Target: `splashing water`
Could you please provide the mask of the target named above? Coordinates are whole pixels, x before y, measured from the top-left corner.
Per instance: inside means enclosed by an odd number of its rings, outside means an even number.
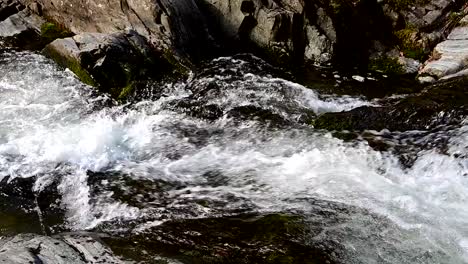
[[[364,141],[345,142],[327,133],[305,126],[286,128],[272,128],[255,121],[236,122],[227,117],[212,121],[194,118],[169,107],[171,101],[186,98],[192,94],[184,84],[166,85],[163,96],[159,100],[141,102],[128,106],[115,106],[109,98],[93,96],[90,88],[79,83],[69,72],[59,70],[42,56],[29,53],[2,53],[0,69],[0,178],[35,177],[35,188],[38,192],[55,180],[59,181],[58,189],[62,197],[61,205],[66,209],[68,227],[78,230],[91,229],[103,223],[117,219],[123,220],[148,219],[158,222],[164,214],[174,218],[186,216],[178,210],[194,199],[203,199],[218,202],[223,210],[243,208],[263,212],[296,211],[308,214],[311,198],[340,203],[366,210],[375,215],[373,228],[363,219],[352,219],[345,225],[326,230],[347,248],[348,263],[468,263],[468,171],[468,124],[462,124],[457,128],[444,132],[449,138],[447,153],[442,153],[437,149],[420,150],[413,165],[409,168],[401,165],[396,153],[375,151]],[[371,103],[359,98],[347,97],[320,96],[315,91],[281,79],[245,72],[242,79],[230,83],[221,96],[210,98],[208,103],[226,109],[249,104],[277,111],[284,117],[295,118],[287,109],[307,109],[317,113],[347,110]],[[167,188],[164,199],[170,202],[156,201],[157,206],[136,205],[113,199],[105,192],[96,195],[89,184],[90,172],[108,175],[99,184],[106,185],[118,174],[137,180],[161,181],[178,188]],[[197,208],[193,213],[200,217],[216,215],[220,208]],[[194,80],[194,86],[223,78],[219,76]]]

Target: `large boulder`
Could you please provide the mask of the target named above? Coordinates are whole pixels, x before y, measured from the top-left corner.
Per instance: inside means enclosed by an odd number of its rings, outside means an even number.
[[[149,77],[154,77],[171,70],[172,68],[166,60],[160,58],[163,56],[150,46],[145,38],[132,30],[130,31],[110,34],[98,33],[85,33],[62,39],[58,39],[46,46],[43,53],[51,58],[64,67],[68,68],[72,71],[84,82],[90,85],[99,87],[101,91],[109,93],[116,98],[124,99],[127,94],[133,89],[137,81]]]

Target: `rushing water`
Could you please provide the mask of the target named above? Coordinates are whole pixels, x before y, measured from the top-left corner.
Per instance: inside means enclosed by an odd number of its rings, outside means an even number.
[[[444,131],[399,133],[369,132],[372,136],[397,145],[408,145],[407,152],[415,160],[409,167],[401,163],[401,153],[374,150],[362,138],[346,142],[323,131],[318,131],[307,125],[273,126],[256,119],[241,119],[228,115],[212,120],[195,117],[186,111],[176,109],[173,102],[190,99],[193,91],[188,88],[214,83],[222,84],[221,91],[205,95],[203,105],[216,105],[224,114],[237,107],[251,105],[274,113],[287,120],[298,120],[304,112],[321,113],[348,110],[358,106],[379,103],[351,97],[321,96],[313,90],[272,76],[251,74],[240,59],[221,58],[241,79],[231,80],[229,75],[216,75],[190,80],[188,85],[183,83],[158,87],[163,96],[129,105],[116,105],[109,98],[94,95],[91,89],[77,81],[70,72],[59,69],[42,56],[29,53],[6,53],[1,55],[0,76],[0,178],[35,178],[34,190],[38,192],[55,182],[61,197],[60,205],[66,211],[66,228],[74,230],[91,230],[105,223],[132,221],[139,222],[137,230],[143,230],[169,219],[217,216],[234,212],[299,212],[307,216],[313,210],[311,201],[328,201],[363,209],[363,213],[348,212],[347,219],[338,225],[326,227],[323,233],[309,237],[311,241],[332,240],[344,246],[343,263],[468,263],[468,125],[464,124]],[[160,193],[139,193],[126,184],[129,178],[135,181],[164,182],[164,191]],[[438,147],[417,149],[422,143],[441,138],[447,141],[443,151]],[[130,192],[131,199],[115,199],[112,195],[116,183],[123,192]]]

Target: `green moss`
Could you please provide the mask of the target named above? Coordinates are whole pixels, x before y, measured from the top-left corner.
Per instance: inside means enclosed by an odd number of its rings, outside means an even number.
[[[351,118],[341,118],[340,113],[327,113],[320,116],[314,121],[310,124],[315,127],[313,128],[320,129],[325,129],[331,131],[336,131],[353,130],[354,125],[355,123],[353,119]]]
[[[91,86],[97,86],[97,84],[91,75],[83,68],[81,66],[79,62],[75,60],[70,60],[67,67],[68,68],[77,75],[77,76],[82,82]]]
[[[410,27],[397,31],[393,34],[398,38],[399,42],[399,47],[405,57],[410,58],[421,61],[423,61],[427,58],[428,54],[421,45],[421,44],[416,41],[417,37],[417,30],[413,28]]]
[[[370,71],[374,71],[389,75],[399,75],[404,74],[404,70],[402,66],[398,61],[398,59],[384,56],[370,61],[369,65],[368,67]]]
[[[254,226],[255,230],[251,230],[256,233],[255,239],[265,241],[271,242],[277,239],[286,234],[292,234],[297,233],[302,227],[299,221],[301,217],[297,216],[278,214],[272,214],[263,217],[256,222]]]
[[[176,72],[183,75],[188,75],[190,71],[190,69],[181,63],[176,57],[171,50],[166,50],[163,56],[167,61],[169,64],[173,66]]]
[[[461,19],[465,16],[464,12],[451,12],[449,15],[449,20],[451,23],[458,24]]]
[[[41,36],[44,41],[48,43],[51,42],[56,39],[69,37],[74,35],[71,32],[61,27],[54,23],[48,22],[47,22],[41,25]]]
[[[130,82],[128,85],[118,90],[121,90],[120,94],[118,95],[117,100],[121,102],[126,101],[131,93],[135,90],[135,86],[133,82]]]
[[[96,87],[98,85],[97,84],[93,78],[88,71],[87,71],[81,66],[79,61],[77,59],[69,57],[59,53],[55,49],[50,47],[46,47],[43,52],[45,55],[53,60],[58,64],[63,67],[70,69],[83,83]]]
[[[405,49],[402,51],[405,57],[414,59],[420,61],[425,61],[426,58],[428,54],[424,49],[415,47],[417,48],[409,48]]]
[[[267,263],[273,263],[290,264],[295,263],[295,258],[291,256],[280,255],[276,252],[273,252],[267,259]]]

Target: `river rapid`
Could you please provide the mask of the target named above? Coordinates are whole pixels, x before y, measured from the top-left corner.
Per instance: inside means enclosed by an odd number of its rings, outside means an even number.
[[[379,105],[383,101],[347,96],[322,95],[312,87],[308,88],[270,74],[251,70],[251,64],[262,64],[256,58],[253,63],[240,58],[218,58],[202,76],[194,74],[188,81],[175,84],[149,85],[147,96],[137,102],[119,105],[76,80],[71,72],[59,68],[41,55],[8,51],[0,54],[0,177],[2,185],[14,188],[19,179],[30,180],[33,195],[51,189],[58,194],[54,205],[63,216],[57,217],[54,228],[48,229],[43,208],[18,205],[18,199],[4,198],[3,211],[27,210],[38,216],[40,228],[31,231],[50,235],[56,232],[97,231],[112,234],[131,232],[144,232],[173,219],[207,218],[243,214],[291,213],[303,216],[315,232],[305,233],[306,243],[331,245],[341,250],[333,258],[338,263],[468,263],[468,119],[460,125],[432,131],[390,132],[367,131],[355,139],[343,140],[326,131],[316,130],[301,119],[327,112],[338,112],[365,105]],[[239,114],[246,108],[266,112],[275,118],[254,118]],[[0,235],[13,235],[23,229],[9,223],[7,228],[2,226]],[[381,141],[392,147],[385,150],[374,149],[365,138]],[[216,117],[194,114],[194,109],[208,108],[217,113]],[[25,221],[25,226],[38,224]]]

